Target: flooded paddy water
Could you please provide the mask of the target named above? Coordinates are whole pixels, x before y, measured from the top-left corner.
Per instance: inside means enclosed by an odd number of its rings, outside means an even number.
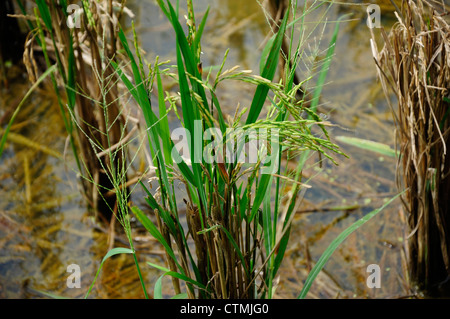
[[[108,229],[93,220],[81,195],[75,162],[66,142],[66,135],[53,92],[49,86],[35,91],[19,114],[11,130],[12,134],[0,162],[0,298],[45,298],[44,292],[67,297],[83,298],[92,281],[103,257],[111,247],[127,246],[126,237],[117,230],[111,244]],[[370,32],[366,25],[365,5],[350,6],[335,4],[326,13],[327,22],[320,47],[326,50],[336,19],[353,11],[353,16],[341,24],[337,44],[319,109],[328,120],[336,125],[329,129],[331,137],[350,158],[338,157],[339,167],[324,160],[322,167],[316,165],[303,171],[306,178],[313,177],[294,221],[287,253],[280,270],[276,298],[297,298],[311,268],[329,244],[341,231],[397,193],[395,179],[396,159],[344,144],[336,140],[337,136],[357,137],[384,143],[394,148],[394,128],[391,114],[377,78],[369,44]],[[312,286],[308,298],[394,298],[408,295],[403,248],[404,231],[400,201],[396,201],[346,239],[335,252]],[[226,68],[236,65],[258,72],[260,53],[270,29],[258,1],[220,0],[194,1],[198,20],[204,13],[208,4],[211,8],[202,43],[203,68],[220,65],[226,49],[230,48]],[[161,60],[175,60],[173,29],[153,1],[127,1],[127,5],[135,15],[136,31],[149,62],[159,55]],[[130,255],[120,255],[106,262],[90,296],[94,298],[144,298],[133,260]],[[151,290],[161,273],[147,266],[146,261],[162,264],[164,260],[163,248],[141,228],[135,227],[135,246],[147,288]],[[26,76],[18,75],[10,84],[9,88],[1,88],[0,119],[7,119],[29,87]],[[229,81],[220,91],[225,111],[233,115],[237,103],[244,105],[250,102],[253,88]],[[366,286],[367,268],[372,263],[381,267],[381,289],[371,289]],[[69,289],[66,284],[69,264],[79,264],[81,271],[81,289]],[[382,11],[382,24],[388,30],[394,21],[392,16]],[[308,20],[317,21],[325,12],[325,6],[308,16]],[[163,282],[167,296],[173,295],[169,278]],[[133,201],[143,204],[142,193],[136,191],[132,196]],[[309,37],[311,47],[319,40],[318,35]]]

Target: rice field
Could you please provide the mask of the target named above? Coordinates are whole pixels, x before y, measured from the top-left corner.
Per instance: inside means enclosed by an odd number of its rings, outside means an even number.
[[[0,298],[100,298],[281,299],[304,298],[333,299],[446,297],[447,233],[448,206],[446,202],[448,168],[445,150],[448,144],[449,68],[448,7],[433,3],[441,11],[430,19],[427,9],[409,9],[405,1],[379,2],[381,28],[368,28],[366,4],[357,1],[346,3],[315,1],[172,1],[82,2],[77,11],[66,10],[70,0],[53,7],[48,0],[14,1],[15,16],[25,34],[23,64],[3,57],[0,108]],[[420,132],[409,135],[408,122],[414,113],[420,124],[425,112],[429,112]],[[376,264],[381,274],[379,289],[370,285],[368,266]],[[75,264],[81,269],[79,288],[73,288],[67,266]],[[80,13],[79,28],[65,26],[65,22]],[[398,60],[417,49],[419,60]],[[411,152],[414,136],[428,136],[424,143],[420,138]],[[396,87],[404,79],[409,85]]]

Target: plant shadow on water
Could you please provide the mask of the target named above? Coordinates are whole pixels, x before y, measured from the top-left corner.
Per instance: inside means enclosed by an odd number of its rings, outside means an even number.
[[[55,294],[70,297],[82,297],[92,281],[101,260],[110,247],[107,231],[94,224],[87,215],[85,206],[77,188],[76,173],[72,171],[70,150],[66,155],[66,164],[38,148],[24,147],[11,142],[0,160],[0,298],[28,298],[43,297],[38,291],[50,291]],[[322,167],[315,165],[304,171],[305,178],[314,177],[309,183],[312,187],[308,191],[293,224],[292,234],[280,272],[282,275],[274,298],[296,298],[311,268],[331,241],[346,227],[396,193],[394,159],[338,143],[350,159],[338,158],[338,168],[323,160]],[[358,137],[393,145],[394,129],[390,113],[378,82],[369,44],[370,32],[365,23],[365,7],[350,7],[335,5],[327,13],[327,20],[334,21],[348,11],[354,11],[356,21],[343,22],[319,109],[336,126],[330,129],[331,138],[341,135]],[[408,295],[404,272],[403,239],[404,234],[400,202],[396,201],[361,229],[351,235],[338,249],[315,281],[308,296],[314,298],[386,298]],[[203,50],[204,67],[220,64],[226,49],[231,48],[225,68],[239,64],[244,69],[257,70],[260,52],[269,29],[263,13],[256,1],[248,6],[237,0],[215,1],[195,1],[198,20],[210,3],[210,17],[205,28]],[[21,113],[13,132],[22,135],[40,145],[64,153],[64,129],[60,119],[56,116],[57,107],[51,93],[42,90],[34,93],[33,99]],[[165,59],[175,60],[174,37],[171,27],[153,1],[128,1],[128,6],[136,15],[136,31],[140,36],[142,46],[151,61],[157,53]],[[95,298],[143,298],[133,259],[127,255],[120,255],[107,261],[91,295]],[[159,245],[141,229],[134,229],[139,261],[159,263],[164,260],[164,253]],[[237,102],[249,104],[253,88],[237,82],[221,90],[224,112],[234,112]],[[0,108],[2,112],[18,104],[13,100],[28,88],[18,81],[6,94],[2,92]],[[368,264],[379,264],[382,272],[381,289],[369,289],[366,284]],[[68,289],[66,283],[69,273],[65,270],[72,262],[81,266],[81,289]],[[149,267],[141,267],[147,287],[152,287],[160,274]],[[325,31],[323,43],[329,43],[334,24],[330,22]],[[126,246],[126,238],[116,233],[114,246]],[[163,290],[169,296],[173,294],[169,279],[164,279]],[[307,18],[318,20],[323,13],[319,10]],[[136,192],[133,196],[133,201],[139,201],[142,193]],[[311,36],[311,47],[316,44]]]

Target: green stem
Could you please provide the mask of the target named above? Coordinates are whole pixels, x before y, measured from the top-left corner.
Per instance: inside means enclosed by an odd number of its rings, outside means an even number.
[[[136,266],[138,274],[141,284],[144,294],[145,298],[148,299],[149,299],[149,297],[146,289],[145,286],[144,282],[140,269],[136,255],[135,251],[133,254],[133,256]],[[132,247],[133,251],[135,250]]]

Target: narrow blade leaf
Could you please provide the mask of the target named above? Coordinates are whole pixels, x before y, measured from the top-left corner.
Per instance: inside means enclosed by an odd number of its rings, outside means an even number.
[[[335,238],[324,252],[316,264],[311,271],[306,280],[302,290],[297,299],[301,299],[305,298],[313,282],[319,273],[323,268],[333,253],[337,248],[348,236],[367,222],[375,216],[386,207],[405,192],[401,192],[403,193],[398,194],[392,198],[379,208],[374,210],[363,217],[354,223],[342,232],[339,236]]]

